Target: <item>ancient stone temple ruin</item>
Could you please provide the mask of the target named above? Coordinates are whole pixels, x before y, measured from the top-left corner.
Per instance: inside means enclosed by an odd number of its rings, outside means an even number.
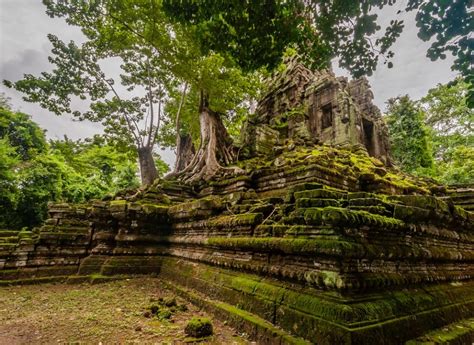
[[[359,145],[365,148],[370,155],[379,159],[385,163],[389,163],[389,151],[388,132],[379,110],[372,102],[373,96],[366,78],[361,78],[348,82],[347,78],[335,76],[332,72],[327,70],[316,72],[311,71],[295,60],[288,62],[285,72],[277,75],[271,80],[269,90],[259,104],[255,115],[251,118],[246,140],[250,145],[250,153],[265,153],[268,147],[273,147],[281,138],[299,139],[316,143],[325,143],[337,146],[352,146]]]
[[[49,207],[49,218],[41,228],[22,232],[0,231],[0,285],[49,281],[78,282],[123,278],[141,274],[153,274],[181,295],[247,334],[259,344],[414,344],[435,338],[458,344],[472,343],[474,334],[474,215],[465,209],[472,209],[474,189],[464,188],[461,195],[442,186],[404,174],[382,162],[389,159],[386,131],[378,111],[371,103],[371,93],[364,79],[348,82],[329,73],[313,73],[296,64],[281,77],[260,104],[257,114],[243,131],[245,157],[237,161],[242,173],[191,185],[172,180],[161,180],[138,194],[116,196],[108,200],[97,200],[85,205],[56,204]]]

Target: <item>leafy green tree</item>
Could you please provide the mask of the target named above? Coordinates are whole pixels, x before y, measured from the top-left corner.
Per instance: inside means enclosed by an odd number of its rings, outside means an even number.
[[[338,1],[266,0],[248,1],[230,0],[226,1],[190,0],[175,1],[171,0],[164,0],[164,9],[169,16],[180,23],[195,27],[195,35],[203,52],[216,51],[233,60],[245,70],[254,70],[264,66],[272,69],[278,66],[287,48],[294,47],[302,57],[316,68],[327,68],[331,59],[336,56],[341,57],[341,65],[348,68],[357,76],[375,70],[379,54],[384,55],[389,59],[394,54],[388,49],[401,32],[404,23],[397,20],[391,22],[382,39],[375,39],[374,35],[382,28],[376,23],[377,17],[372,11],[374,7],[380,7],[393,2],[381,0],[361,1]]]
[[[394,5],[397,1],[385,0],[335,1],[321,0],[291,0],[287,1],[277,0],[242,1],[236,0],[219,1],[199,0],[164,0],[164,11],[177,21],[196,27],[196,35],[201,47],[205,51],[215,51],[227,54],[246,69],[254,69],[263,66],[276,67],[288,46],[295,46],[300,54],[320,66],[327,65],[332,58],[339,56],[342,67],[346,67],[356,75],[373,71],[380,55],[390,59],[394,53],[389,49],[404,28],[403,22],[393,19],[381,37],[374,39],[374,35],[382,29],[377,23],[378,18],[373,9]],[[446,58],[446,52],[450,52],[457,57],[453,67],[466,75],[473,70],[470,61],[473,43],[470,34],[474,29],[470,11],[471,4],[469,0],[448,1],[426,0],[409,0],[405,5],[405,11],[417,11],[416,18],[420,39],[427,41],[433,40],[427,54],[433,60]]]
[[[433,167],[433,162],[432,153],[429,140],[430,139],[428,131],[424,124],[424,112],[419,106],[406,95],[399,97],[390,99],[387,103],[388,104],[386,121],[388,125],[392,148],[392,153],[393,157],[403,170],[412,173],[430,174]]]
[[[425,123],[430,129],[431,138],[435,163],[435,177],[446,183],[474,183],[473,155],[474,155],[474,110],[468,106],[466,100],[469,94],[469,84],[459,77],[452,82],[445,84],[440,84],[436,87],[430,90],[427,95],[419,101],[426,114]]]
[[[44,131],[25,114],[0,107],[0,227],[13,228],[31,227],[40,224],[46,216],[48,202],[82,202],[95,198],[101,198],[109,194],[114,194],[123,189],[138,187],[137,172],[137,154],[125,148],[122,152],[101,136],[76,142],[68,139],[52,141],[49,145],[46,141]],[[159,159],[161,169],[164,163]]]
[[[421,105],[425,109],[426,117],[425,122],[433,131],[434,151],[436,159],[443,159],[443,155],[452,147],[462,145],[474,145],[474,110],[468,107],[466,100],[468,96],[469,86],[463,79],[457,78],[452,82],[445,84],[440,84],[436,87],[430,90],[427,95],[420,100]]]
[[[44,133],[36,123],[32,121],[29,115],[19,112],[15,112],[7,108],[0,107],[0,138],[8,138],[10,145],[15,147],[17,154],[24,160],[32,159],[35,155],[45,151],[47,146]]]
[[[119,57],[123,59],[131,52],[153,52],[148,58],[155,63],[152,70],[167,76],[181,85],[182,95],[186,93],[184,85],[188,85],[188,95],[197,94],[198,102],[193,105],[199,115],[200,133],[199,147],[194,158],[180,173],[185,180],[207,179],[223,168],[221,164],[228,165],[234,160],[236,151],[223,123],[228,111],[240,104],[247,96],[253,93],[252,87],[259,84],[248,79],[242,71],[220,55],[212,53],[203,55],[193,38],[192,29],[172,24],[162,10],[161,1],[140,0],[136,1],[99,0],[92,2],[78,0],[70,2],[43,1],[47,7],[47,13],[53,17],[64,17],[69,24],[79,26],[88,39],[87,47],[93,47],[99,57]],[[49,96],[53,93],[60,96],[73,94],[85,97],[83,90],[89,88],[89,78],[77,87],[71,87],[85,72],[90,73],[87,69],[79,68],[71,83],[58,87],[58,83],[48,82],[45,87],[45,79],[55,80],[43,73],[42,77],[34,79],[34,87],[42,89],[40,94],[47,96],[56,107],[57,100]],[[69,78],[71,63],[63,63],[62,57],[64,49],[60,49],[59,59],[51,59],[59,66],[65,65],[64,72],[58,74],[59,81]],[[26,92],[30,90],[32,77],[26,76],[26,80],[15,83],[16,88]],[[165,86],[166,94],[164,98],[169,98],[170,90],[177,88],[171,83]],[[146,75],[143,68],[134,68],[134,75]],[[128,82],[137,82],[134,77],[124,79]],[[43,101],[33,94],[32,101]],[[110,110],[102,112],[110,119]],[[182,118],[177,114],[169,114],[176,119]],[[174,121],[177,126],[184,121]],[[127,61],[134,62],[137,58],[131,58]],[[60,109],[67,112],[71,109]],[[178,107],[177,112],[184,108]],[[177,129],[176,134],[182,131]]]
[[[424,41],[432,43],[427,52],[427,56],[433,61],[440,59],[445,59],[448,52],[456,58],[451,69],[459,71],[466,77],[466,82],[473,82],[468,78],[472,78],[473,71],[472,64],[472,56],[474,45],[474,40],[471,35],[474,30],[474,22],[472,19],[472,1],[468,0],[445,1],[431,0],[408,0],[406,10],[411,11],[416,10],[416,23],[419,30],[418,37]],[[472,92],[470,97],[473,97]]]
[[[56,157],[45,152],[36,156],[32,159],[24,162],[18,172],[18,186],[19,192],[18,203],[15,212],[17,219],[17,227],[24,227],[22,226],[32,227],[41,223],[46,218],[48,201],[63,201],[62,196],[64,192],[67,179],[69,178],[69,172],[61,161]]]
[[[51,142],[51,154],[62,160],[69,171],[66,187],[62,196],[68,201],[81,202],[94,198],[100,198],[108,194],[114,194],[122,189],[137,188],[139,184],[137,177],[136,154],[132,151],[127,151],[121,152],[111,145],[101,136],[95,136],[94,138],[82,141],[72,141],[65,137],[65,140]]]
[[[462,145],[454,147],[450,152],[449,159],[436,162],[436,174],[434,177],[447,184],[474,184],[474,144],[469,146]]]
[[[66,44],[53,35],[47,35],[53,46],[50,62],[56,67],[52,72],[43,72],[41,76],[25,75],[24,79],[13,83],[6,81],[5,84],[26,94],[24,100],[32,102],[37,102],[43,107],[57,114],[71,113],[80,120],[88,120],[101,123],[108,135],[121,144],[134,147],[138,155],[143,185],[151,184],[158,176],[153,157],[153,151],[162,119],[164,115],[162,111],[166,88],[165,84],[171,81],[160,71],[158,57],[148,49],[134,45],[116,54],[102,52],[94,41],[88,41],[80,47],[73,42]],[[105,74],[100,63],[112,57],[120,58],[122,62],[120,79],[121,89],[117,87],[115,80]],[[83,111],[73,108],[76,97],[83,100],[90,99],[89,110]],[[137,87],[143,90],[142,96],[135,96]]]
[[[9,228],[14,220],[13,218],[11,210],[15,209],[17,205],[18,193],[16,173],[14,168],[20,163],[20,158],[16,152],[15,148],[11,146],[7,137],[0,138],[0,228]]]
[[[377,23],[378,17],[374,10],[396,4],[396,0],[375,0],[341,1],[317,0],[261,0],[251,1],[229,0],[223,1],[201,0],[163,0],[165,12],[176,21],[195,28],[194,33],[202,51],[207,52],[211,51],[218,52],[234,61],[246,70],[253,70],[265,66],[271,69],[278,65],[287,47],[295,47],[302,58],[316,68],[327,67],[333,58],[338,57],[340,66],[348,69],[356,77],[366,74],[370,75],[375,69],[381,56],[390,69],[393,65],[391,61],[395,53],[390,48],[403,31],[404,21],[393,18],[382,34],[382,27]],[[444,1],[434,0],[408,0],[397,14],[416,10],[416,24],[419,29],[418,36],[421,40],[431,43],[426,55],[432,60],[445,59],[450,52],[455,58],[452,69],[460,72],[471,85],[467,101],[471,108],[474,106],[474,95],[472,62],[474,21],[472,19],[472,1],[468,0]]]

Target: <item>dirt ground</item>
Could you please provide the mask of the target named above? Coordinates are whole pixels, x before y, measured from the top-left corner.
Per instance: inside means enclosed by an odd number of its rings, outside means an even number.
[[[156,317],[145,315],[151,305],[161,297],[174,297],[172,292],[165,289],[157,278],[138,278],[92,285],[88,284],[75,285],[51,284],[5,287],[0,287],[0,344],[56,344],[69,343],[92,344],[121,344],[125,343],[154,344],[178,344],[193,343],[192,339],[186,338],[184,331],[187,322],[194,316],[207,316],[213,321],[214,335],[199,344],[250,344],[242,334],[237,334],[233,329],[180,298],[176,298],[179,305],[186,305],[187,310],[175,311],[169,320],[160,320]]]

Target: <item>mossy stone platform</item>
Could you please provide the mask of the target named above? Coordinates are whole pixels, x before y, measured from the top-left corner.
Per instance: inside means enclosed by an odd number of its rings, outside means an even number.
[[[472,320],[474,313],[474,215],[453,201],[453,192],[426,181],[420,181],[390,168],[381,168],[381,163],[364,152],[325,146],[289,147],[270,159],[250,159],[239,163],[245,172],[239,175],[222,176],[213,181],[189,186],[176,181],[161,181],[131,199],[96,201],[86,205],[55,204],[49,208],[50,217],[41,228],[31,232],[0,231],[0,284],[29,283],[56,280],[67,282],[94,281],[146,274],[156,275],[181,294],[249,334],[261,344],[383,344],[420,343],[434,341],[463,344],[473,341]]]

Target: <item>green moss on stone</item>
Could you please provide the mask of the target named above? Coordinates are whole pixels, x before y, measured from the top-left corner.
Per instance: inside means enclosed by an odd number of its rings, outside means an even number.
[[[319,199],[345,199],[347,195],[344,193],[326,189],[315,189],[311,190],[307,190],[293,193],[296,200],[303,198],[310,199]]]
[[[346,255],[361,255],[365,252],[363,246],[357,243],[328,239],[313,239],[291,238],[269,238],[235,237],[231,238],[223,237],[213,237],[207,239],[206,244],[223,248],[243,250],[270,252],[279,252],[289,254],[299,254],[303,255],[314,254]]]
[[[201,338],[209,336],[213,334],[213,328],[211,320],[207,318],[201,317],[193,317],[187,324],[185,328],[185,332],[188,336],[196,338]]]
[[[207,223],[208,226],[211,227],[221,228],[228,227],[230,228],[234,226],[244,226],[248,225],[251,226],[256,225],[262,222],[263,218],[262,213],[244,213],[246,214],[241,214],[225,216],[222,216],[210,219]]]
[[[371,213],[364,211],[351,210],[337,207],[327,207],[323,208],[309,208],[304,211],[304,219],[307,224],[319,225],[320,224],[330,224],[338,226],[355,227],[366,225],[367,226],[375,226],[387,229],[396,229],[404,227],[404,222],[400,220]]]

